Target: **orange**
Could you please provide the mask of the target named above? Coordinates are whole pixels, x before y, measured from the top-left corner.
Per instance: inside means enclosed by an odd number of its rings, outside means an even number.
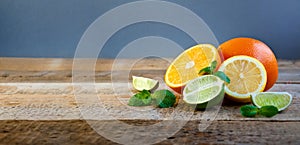
[[[165,75],[165,81],[167,85],[175,91],[181,94],[182,91],[185,85],[191,80],[196,78],[200,76],[199,71],[204,68],[210,66],[211,62],[215,60],[216,60],[219,65],[221,61],[219,54],[217,50],[213,45],[207,44],[199,44],[197,45],[192,47],[188,49],[183,52],[178,56],[173,61],[168,68]]]
[[[229,40],[220,45],[221,50],[225,60],[231,57],[238,55],[245,55],[258,59],[264,66],[266,70],[267,74],[267,83],[265,88],[264,91],[266,91],[272,87],[275,83],[277,81],[278,75],[278,66],[276,58],[274,54],[270,48],[264,43],[258,40],[251,38],[235,38],[230,40]]]
[[[228,96],[227,97],[232,100],[239,102],[251,102],[251,94],[262,92],[265,88],[267,80],[267,74],[263,64],[256,59],[252,57],[241,55],[239,56],[235,56],[228,59],[224,61],[221,65],[219,69],[219,71],[223,71],[229,78],[230,79],[230,83],[226,83],[224,88],[225,92]]]

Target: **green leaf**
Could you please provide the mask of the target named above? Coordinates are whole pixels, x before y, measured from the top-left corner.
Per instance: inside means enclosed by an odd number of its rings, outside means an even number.
[[[210,68],[212,73],[216,68],[217,66],[217,61],[216,60],[212,62]]]
[[[213,74],[218,77],[222,80],[228,83],[230,83],[230,79],[229,78],[225,73],[221,71],[218,71]]]
[[[131,97],[128,103],[129,106],[146,106],[151,104],[152,100],[150,92],[146,90],[144,90],[136,94]]]
[[[157,91],[156,91],[151,95],[153,100],[154,98],[155,100],[155,105],[161,108],[168,108],[174,106],[174,105],[176,102],[176,97],[171,91],[167,90],[159,90]]]
[[[217,61],[215,61],[217,60],[213,61],[209,67],[206,67],[200,70],[198,74],[200,74],[204,72],[206,74],[213,74],[213,71],[216,69],[217,65]]]
[[[201,69],[198,74],[200,74],[204,72],[204,73],[211,74],[212,72],[211,71],[211,67],[206,67],[202,69]]]
[[[266,106],[262,106],[260,109],[258,113],[261,115],[268,117],[270,117],[275,116],[278,112],[278,108],[274,106],[270,105]]]
[[[241,107],[240,110],[241,114],[246,117],[254,117],[258,112],[258,108],[256,106],[250,105],[245,105]]]

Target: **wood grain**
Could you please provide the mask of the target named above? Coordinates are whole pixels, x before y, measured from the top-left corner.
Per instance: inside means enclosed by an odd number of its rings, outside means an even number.
[[[104,83],[113,81],[124,82],[128,82],[131,78],[132,75],[142,76],[152,78],[163,79],[167,67],[172,59],[161,59],[157,58],[136,60],[134,59],[126,59],[120,60],[102,59],[96,60],[82,59],[77,61],[79,65],[73,68],[73,59],[61,59],[39,58],[0,58],[0,83],[11,82],[72,82],[72,79],[78,82],[90,82],[94,80],[100,83],[104,82]],[[278,62],[279,68],[279,74],[277,82],[282,84],[291,83],[296,83],[300,84],[300,61],[292,61],[282,60]],[[90,72],[90,68],[94,68],[94,74]]]
[[[131,85],[131,75],[143,76],[158,79],[160,83],[160,89],[167,88],[163,81],[165,70],[171,59],[156,59],[130,60],[126,59],[120,60],[101,59],[96,61],[95,70],[95,75],[91,75],[88,70],[95,61],[84,59],[80,60],[80,65],[73,69],[73,59],[19,58],[0,58],[0,144],[117,144],[99,135],[85,120],[96,121],[102,124],[118,119],[132,125],[147,125],[162,121],[174,121],[174,117],[180,117],[189,122],[178,132],[158,144],[205,144],[209,143],[216,144],[300,144],[300,61],[279,60],[279,77],[276,83],[270,91],[285,91],[293,94],[293,102],[286,110],[271,118],[260,117],[252,118],[245,118],[240,115],[239,109],[242,104],[232,102],[225,98],[217,114],[210,119],[210,126],[203,132],[198,131],[198,125],[203,119],[205,113],[215,113],[217,108],[212,108],[205,111],[201,110],[195,111],[182,103],[181,98],[177,107],[162,109],[151,106],[143,107],[128,107],[126,104],[130,96],[135,92]]]
[[[116,115],[113,117],[120,119],[126,119],[165,120],[166,118],[173,119],[173,112],[185,114],[188,110],[192,115],[183,116],[186,118],[194,120],[200,119],[205,111],[197,111],[193,114],[194,110],[186,109],[187,105],[180,100],[180,106],[173,108],[162,109],[151,106],[143,107],[130,107],[126,105],[131,95],[135,93],[135,92],[130,85],[129,88],[127,83],[117,83],[116,89],[109,83],[85,84],[57,83],[39,83],[35,84],[29,83],[9,83],[0,85],[0,119],[5,120],[13,120],[17,119],[22,120],[51,120],[82,119],[80,111],[89,112],[85,115],[85,119],[90,119],[105,120],[109,117],[108,113],[102,112],[105,110]],[[246,118],[241,116],[239,110],[240,104],[232,102],[229,100],[225,99],[221,108],[215,120],[271,120],[275,121],[278,120],[285,121],[300,120],[300,84],[277,84],[269,91],[287,91],[293,95],[293,102],[289,108],[276,116],[271,118]],[[216,110],[210,109],[206,113],[210,112],[212,113]],[[163,89],[164,85],[162,83],[159,89]]]
[[[165,70],[151,70],[150,74],[148,70],[142,70],[120,71],[98,71],[93,74],[89,72],[79,71],[73,71],[75,72],[69,71],[21,71],[0,71],[0,83],[11,82],[29,82],[33,83],[42,82],[57,82],[55,83],[64,82],[73,82],[71,81],[80,82],[90,82],[95,81],[99,83],[107,83],[112,81],[121,82],[127,82],[131,80],[131,75],[142,76],[151,78],[162,79],[164,78]],[[288,70],[280,68],[279,73],[278,79],[276,83],[281,84],[291,84],[295,83],[300,84],[300,69],[297,68],[293,69],[288,69]]]
[[[273,145],[292,144],[296,145],[300,144],[299,136],[300,128],[300,122],[280,122],[258,121],[215,121],[203,132],[199,132],[197,125],[200,123],[197,121],[189,121],[180,131],[156,144],[275,144]],[[101,136],[85,121],[81,120],[46,121],[10,120],[12,121],[0,121],[0,140],[1,144],[64,144],[68,145],[81,144],[85,145],[96,144],[118,144]],[[158,121],[136,120],[124,120],[124,122],[133,125],[149,125],[157,122]],[[99,124],[104,124],[109,121],[98,121]],[[135,142],[131,140],[122,142],[133,143]],[[137,133],[137,130],[131,130],[132,133]],[[160,135],[160,133],[156,131],[156,135]],[[145,133],[145,130],[139,133]]]
[[[116,60],[112,59],[77,59],[73,60],[73,59],[49,58],[0,58],[0,70],[9,71],[39,71],[71,71],[75,69],[79,71],[83,71],[89,69],[91,67],[95,68],[95,71],[100,71],[121,70],[133,70],[137,69],[144,70],[161,70],[166,68],[172,60],[171,58],[157,58],[133,59],[120,59]],[[76,67],[73,67],[74,63],[76,63]]]
[[[120,59],[116,60],[112,59],[99,59],[95,60],[91,59],[77,59],[77,61],[80,65],[80,70],[87,70],[90,65],[95,63],[95,71],[109,71],[113,68],[117,70],[130,70],[134,69],[147,70],[165,70],[170,63],[173,59],[171,58],[145,58],[143,59]],[[11,71],[21,71],[19,70],[26,71],[64,71],[69,70],[69,71],[73,69],[73,59],[49,58],[28,58],[0,57],[0,70]],[[279,68],[291,69],[300,67],[300,60],[278,60],[278,64]],[[127,66],[133,66],[129,68]]]

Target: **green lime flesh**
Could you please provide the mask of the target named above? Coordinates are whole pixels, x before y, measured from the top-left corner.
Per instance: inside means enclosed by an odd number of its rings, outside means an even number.
[[[133,86],[135,89],[140,91],[145,90],[151,90],[155,89],[158,85],[158,81],[156,80],[155,80],[148,78],[142,77],[132,76],[133,80]]]
[[[272,105],[278,108],[279,111],[281,111],[287,108],[290,104],[292,100],[292,96],[288,93],[280,92],[262,92],[264,93],[259,93],[252,96],[252,101],[257,107],[261,108],[263,106]]]
[[[207,102],[199,104],[197,104],[196,108],[198,109],[202,109],[209,108],[215,106],[219,104],[223,101],[225,92],[224,90],[224,86],[223,84],[221,92],[214,98],[211,100]]]
[[[218,104],[223,100],[224,96],[224,82],[215,76],[210,75],[206,75],[195,79],[188,83],[183,92],[184,96],[184,101],[189,104],[197,104],[197,108],[199,109],[214,106]]]
[[[216,76],[210,75],[205,75],[207,76],[202,76],[198,78],[196,78],[196,79],[189,82],[184,89],[184,93],[187,94],[188,94],[194,91],[199,89],[200,88],[204,87],[210,84],[216,83],[216,82],[220,81]]]

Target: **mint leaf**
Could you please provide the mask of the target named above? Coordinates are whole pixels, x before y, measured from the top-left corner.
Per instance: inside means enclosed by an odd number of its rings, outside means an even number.
[[[198,74],[204,73],[203,72],[207,74],[211,74],[212,72],[211,71],[211,67],[206,67],[202,69],[201,69]]]
[[[246,117],[254,117],[258,112],[258,108],[256,106],[250,105],[244,105],[246,106],[242,106],[240,109],[241,114]]]
[[[246,106],[242,106],[240,110],[241,114],[246,117],[253,117],[257,114],[259,114],[263,116],[270,117],[271,117],[277,114],[278,112],[278,108],[274,106],[270,105],[266,106],[262,106],[260,109],[255,106],[251,105],[244,105]]]
[[[217,60],[213,61],[209,67],[206,67],[200,70],[198,74],[200,74],[204,72],[206,74],[213,74],[213,71],[216,69],[217,65],[217,61],[215,61]]]
[[[176,102],[176,97],[171,91],[167,90],[157,90],[159,91],[155,91],[151,96],[153,97],[151,98],[155,100],[155,105],[161,108],[168,108],[174,106],[174,105]]]
[[[213,74],[214,75],[218,77],[222,80],[228,83],[230,83],[230,79],[228,77],[225,73],[221,71],[218,71]]]
[[[217,61],[216,60],[212,62],[210,68],[212,73],[216,68],[217,66]]]
[[[136,94],[131,97],[128,103],[129,106],[146,106],[151,104],[152,100],[150,92],[146,90],[144,90]]]
[[[268,117],[270,117],[275,116],[278,112],[278,108],[274,106],[270,105],[266,106],[262,106],[260,109],[258,113],[261,115]]]

